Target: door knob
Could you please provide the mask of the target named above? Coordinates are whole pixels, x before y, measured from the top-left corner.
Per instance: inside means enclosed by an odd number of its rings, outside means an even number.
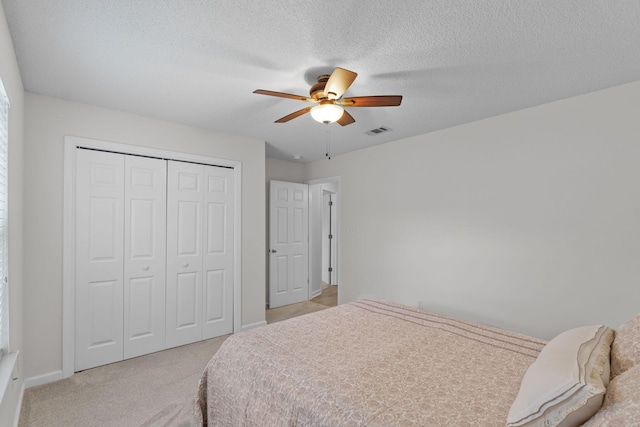
[[[275,249],[271,249],[270,251],[271,253],[275,253],[278,251]]]
[[[189,263],[187,262],[185,262],[181,265],[185,268],[187,268],[189,265]]]
[[[141,268],[145,271],[147,271],[151,268],[150,267],[149,265],[145,265]]]

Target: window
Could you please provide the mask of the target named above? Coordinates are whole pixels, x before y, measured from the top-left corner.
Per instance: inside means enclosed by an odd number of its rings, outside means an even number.
[[[8,113],[9,103],[2,83],[0,80],[0,358],[8,352],[8,319],[9,321],[8,310],[9,306],[8,301],[8,227],[8,193],[7,189],[8,185],[7,163],[8,141]]]

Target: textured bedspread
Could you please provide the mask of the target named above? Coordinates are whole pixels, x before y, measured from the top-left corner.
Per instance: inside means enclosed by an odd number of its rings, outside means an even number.
[[[386,302],[363,300],[234,335],[228,338],[206,367],[200,383],[196,405],[196,416],[198,424],[214,426],[504,426],[510,406],[518,391],[522,376],[544,345],[544,341]]]

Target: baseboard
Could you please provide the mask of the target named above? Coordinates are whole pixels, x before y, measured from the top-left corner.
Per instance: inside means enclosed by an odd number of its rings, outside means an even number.
[[[21,409],[25,390],[25,386],[23,381],[20,392],[19,397],[14,416],[14,422],[13,427],[18,427],[20,419]]]
[[[265,321],[262,321],[246,325],[244,325],[241,327],[241,331],[246,331],[258,327],[267,325],[266,319]]]
[[[62,369],[48,373],[32,377],[26,378],[24,383],[25,389],[49,383],[63,379]]]
[[[318,290],[314,292],[313,291],[310,298],[309,298],[310,300],[322,294],[322,289],[321,289],[319,290]]]

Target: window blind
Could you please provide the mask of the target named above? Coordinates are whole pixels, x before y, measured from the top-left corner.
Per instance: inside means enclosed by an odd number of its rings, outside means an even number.
[[[0,82],[0,358],[8,352],[8,334],[9,330],[8,325],[8,311],[9,307],[8,300],[8,206],[8,126],[8,116],[9,102],[1,80]]]

